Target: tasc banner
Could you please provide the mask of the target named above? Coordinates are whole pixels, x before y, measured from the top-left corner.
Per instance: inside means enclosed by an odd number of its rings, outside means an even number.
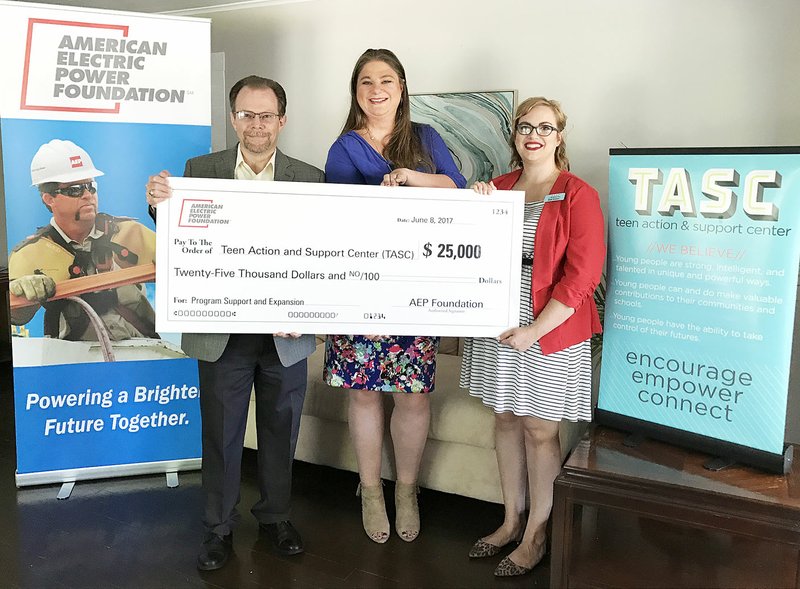
[[[605,325],[598,410],[731,445],[773,455],[779,463],[783,450],[800,247],[800,152],[799,148],[699,149],[687,150],[612,150],[609,186],[609,247]]]
[[[4,58],[0,107],[10,285],[27,285],[20,298],[12,296],[11,311],[17,445],[17,485],[24,485],[197,468],[200,454],[200,424],[196,362],[182,354],[177,334],[157,334],[154,329],[152,267],[155,260],[155,229],[145,210],[144,187],[148,176],[165,168],[180,176],[186,159],[210,151],[210,21],[15,2],[0,2],[0,49]],[[58,294],[69,290],[72,296],[42,303],[43,275],[53,279]]]

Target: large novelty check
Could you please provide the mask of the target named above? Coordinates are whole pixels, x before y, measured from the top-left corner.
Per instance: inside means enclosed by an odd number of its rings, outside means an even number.
[[[268,333],[276,332],[423,335],[495,336],[510,326],[518,325],[519,315],[523,205],[523,192],[497,191],[487,198],[468,190],[172,178],[173,198],[158,206],[156,324],[159,332]]]

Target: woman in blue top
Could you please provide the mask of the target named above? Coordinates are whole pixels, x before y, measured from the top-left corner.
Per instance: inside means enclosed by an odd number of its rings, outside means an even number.
[[[396,462],[397,480],[395,493],[397,534],[405,541],[413,541],[418,535],[420,526],[416,495],[416,483],[430,419],[430,404],[426,394],[434,389],[435,359],[438,342],[437,338],[421,336],[386,336],[332,335],[327,338],[324,377],[327,384],[349,389],[348,421],[359,468],[363,524],[367,534],[374,542],[383,543],[390,537],[380,475],[384,420],[382,393],[392,393],[395,405],[390,424]],[[369,49],[361,55],[354,68],[350,83],[351,103],[349,114],[341,134],[329,150],[325,171],[327,182],[371,185],[464,188],[466,184],[441,137],[430,126],[412,123],[404,68],[392,52],[385,49]]]

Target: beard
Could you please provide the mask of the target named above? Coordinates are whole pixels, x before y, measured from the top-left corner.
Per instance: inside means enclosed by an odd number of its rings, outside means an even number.
[[[252,153],[259,154],[268,152],[273,149],[273,145],[272,138],[270,133],[265,133],[261,134],[252,134],[243,136],[243,143],[245,148]]]
[[[91,208],[87,207],[82,207],[75,212],[74,219],[76,222],[81,220],[93,222],[96,217],[97,213],[97,205],[91,205]]]

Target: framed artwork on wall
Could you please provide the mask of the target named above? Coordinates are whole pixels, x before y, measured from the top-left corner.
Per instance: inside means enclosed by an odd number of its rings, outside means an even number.
[[[450,150],[457,165],[467,180],[467,187],[476,181],[485,181],[509,171],[511,152],[509,141],[517,92],[513,90],[498,91],[464,92],[417,94],[410,96],[411,117],[414,122],[429,124],[440,134]]]

